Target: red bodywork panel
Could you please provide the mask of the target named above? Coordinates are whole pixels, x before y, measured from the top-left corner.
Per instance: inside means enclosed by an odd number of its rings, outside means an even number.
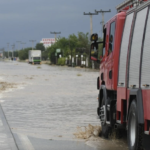
[[[150,131],[150,130],[150,129],[147,124],[148,119],[150,122],[150,112],[149,114],[150,110],[150,89],[143,89],[142,92],[143,103],[144,117],[145,122],[144,126],[144,130],[147,131]],[[150,134],[150,132],[149,132],[149,136]]]
[[[146,120],[150,120],[150,89],[148,90],[142,90],[143,106],[144,110],[144,119]]]
[[[118,87],[117,90],[117,111],[121,111],[119,112],[123,111],[121,110],[122,104],[122,100],[126,100],[127,98],[127,88],[123,87]]]
[[[105,26],[106,30],[106,36],[105,51],[105,55],[102,60],[100,66],[100,77],[103,72],[103,80],[105,83],[107,89],[110,90],[117,90],[118,72],[119,56],[120,52],[120,48],[121,44],[122,36],[125,20],[126,14],[125,12],[120,12],[122,13],[118,13],[117,15],[107,22]],[[109,54],[109,44],[110,24],[115,21],[116,22],[114,43],[114,47],[113,51]],[[109,72],[112,71],[112,79],[109,78]],[[100,86],[102,82],[101,77],[100,80]]]

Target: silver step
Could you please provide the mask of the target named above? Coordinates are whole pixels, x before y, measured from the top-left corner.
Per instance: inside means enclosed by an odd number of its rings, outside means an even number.
[[[116,122],[120,124],[121,124],[121,120],[117,120]]]
[[[149,131],[145,131],[143,132],[147,135],[149,135],[150,132]]]
[[[107,122],[105,123],[110,125],[110,121],[105,121]]]

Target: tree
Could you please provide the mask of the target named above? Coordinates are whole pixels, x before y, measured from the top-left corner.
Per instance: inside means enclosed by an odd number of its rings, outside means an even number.
[[[49,54],[49,58],[51,62],[51,63],[55,63],[56,62],[56,58],[55,53],[57,48],[58,48],[56,44],[52,45],[52,46],[47,48],[47,50]]]
[[[42,60],[47,60],[48,58],[48,52],[49,54],[48,50],[46,50],[42,52]]]
[[[59,38],[56,43],[54,43],[51,47],[47,48],[49,55],[50,61],[53,63],[55,63],[56,58],[55,53],[56,53],[56,49],[61,49],[61,54],[63,57],[67,57],[72,54],[72,56],[75,56],[76,54],[80,55],[84,53],[87,55],[89,55],[89,46],[90,48],[89,34],[87,33],[85,34],[81,32],[79,32],[77,37],[75,34],[68,35],[70,36],[68,38],[62,37],[64,38]],[[78,48],[78,52],[77,50]]]
[[[43,43],[37,43],[36,46],[36,50],[38,50],[45,51],[45,47],[44,47]]]
[[[89,49],[90,45],[89,37],[89,33],[84,34],[83,32],[79,32],[78,35],[78,45],[80,48],[85,47],[83,48]]]
[[[27,48],[23,49],[25,50],[20,50],[19,53],[19,58],[20,60],[24,60],[28,59],[28,51],[32,49],[31,47]]]

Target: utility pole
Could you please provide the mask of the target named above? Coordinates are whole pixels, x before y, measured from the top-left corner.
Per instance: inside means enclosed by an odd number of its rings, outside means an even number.
[[[19,42],[18,46],[18,50],[20,50],[20,45],[21,41],[16,41],[18,44]]]
[[[33,51],[34,42],[37,40],[30,40],[31,43],[32,41],[32,49]],[[22,42],[22,44],[23,44],[23,43]],[[25,42],[25,44],[26,44],[26,43]]]
[[[8,60],[9,58],[9,43],[7,43],[8,51]]]
[[[5,57],[5,52],[4,54],[5,49],[3,47],[2,51],[3,49],[3,61]]]
[[[13,51],[15,47],[15,44],[10,46],[12,46],[12,57],[13,59],[14,55]]]
[[[4,61],[4,48],[0,49],[0,51],[3,53],[1,53],[3,61]]]
[[[22,49],[24,50],[24,45],[27,43],[20,43],[23,45]],[[32,49],[33,49],[33,48],[32,47]]]
[[[87,13],[84,12],[83,14],[85,15],[89,15],[90,17],[90,32],[91,36],[93,33],[93,29],[92,16],[94,15],[98,15],[98,13],[89,13],[91,12]]]
[[[101,20],[100,24],[102,25],[101,36],[103,39],[103,22]]]
[[[104,26],[105,22],[104,17],[104,13],[106,13],[111,12],[110,8],[108,11],[105,11],[101,9],[100,11],[95,10],[96,13],[101,13],[102,15],[102,26]]]
[[[85,15],[89,15],[90,17],[90,32],[91,36],[93,33],[93,29],[92,16],[94,15],[98,15],[98,13],[89,13],[91,12],[87,13],[84,12],[83,14]],[[92,61],[92,68],[94,69],[95,68],[94,61]]]
[[[71,52],[71,63],[70,61],[71,64],[70,65],[72,66],[72,48],[70,46],[70,39],[69,41],[69,45]]]
[[[50,32],[50,34],[55,34],[55,41],[56,43],[57,34],[61,34],[61,32]]]

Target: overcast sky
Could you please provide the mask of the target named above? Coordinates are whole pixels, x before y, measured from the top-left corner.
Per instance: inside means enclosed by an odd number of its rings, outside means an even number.
[[[50,34],[50,31],[61,31],[61,37],[68,37],[69,34],[76,34],[79,32],[90,32],[90,16],[84,16],[82,12],[94,12],[95,9],[100,10],[100,9],[107,10],[111,9],[111,13],[105,14],[105,22],[116,14],[116,9],[115,7],[119,4],[125,0],[1,0],[0,4],[0,48],[6,47],[4,48],[7,49],[7,43],[11,43],[9,45],[16,44],[16,50],[18,47],[18,43],[15,41],[21,41],[26,43],[25,47],[33,46],[29,40],[35,40],[39,43],[42,38],[52,38],[55,36]],[[101,34],[100,32],[102,27],[101,27],[100,23],[102,20],[101,14],[93,17],[93,32],[98,32],[96,33]]]

